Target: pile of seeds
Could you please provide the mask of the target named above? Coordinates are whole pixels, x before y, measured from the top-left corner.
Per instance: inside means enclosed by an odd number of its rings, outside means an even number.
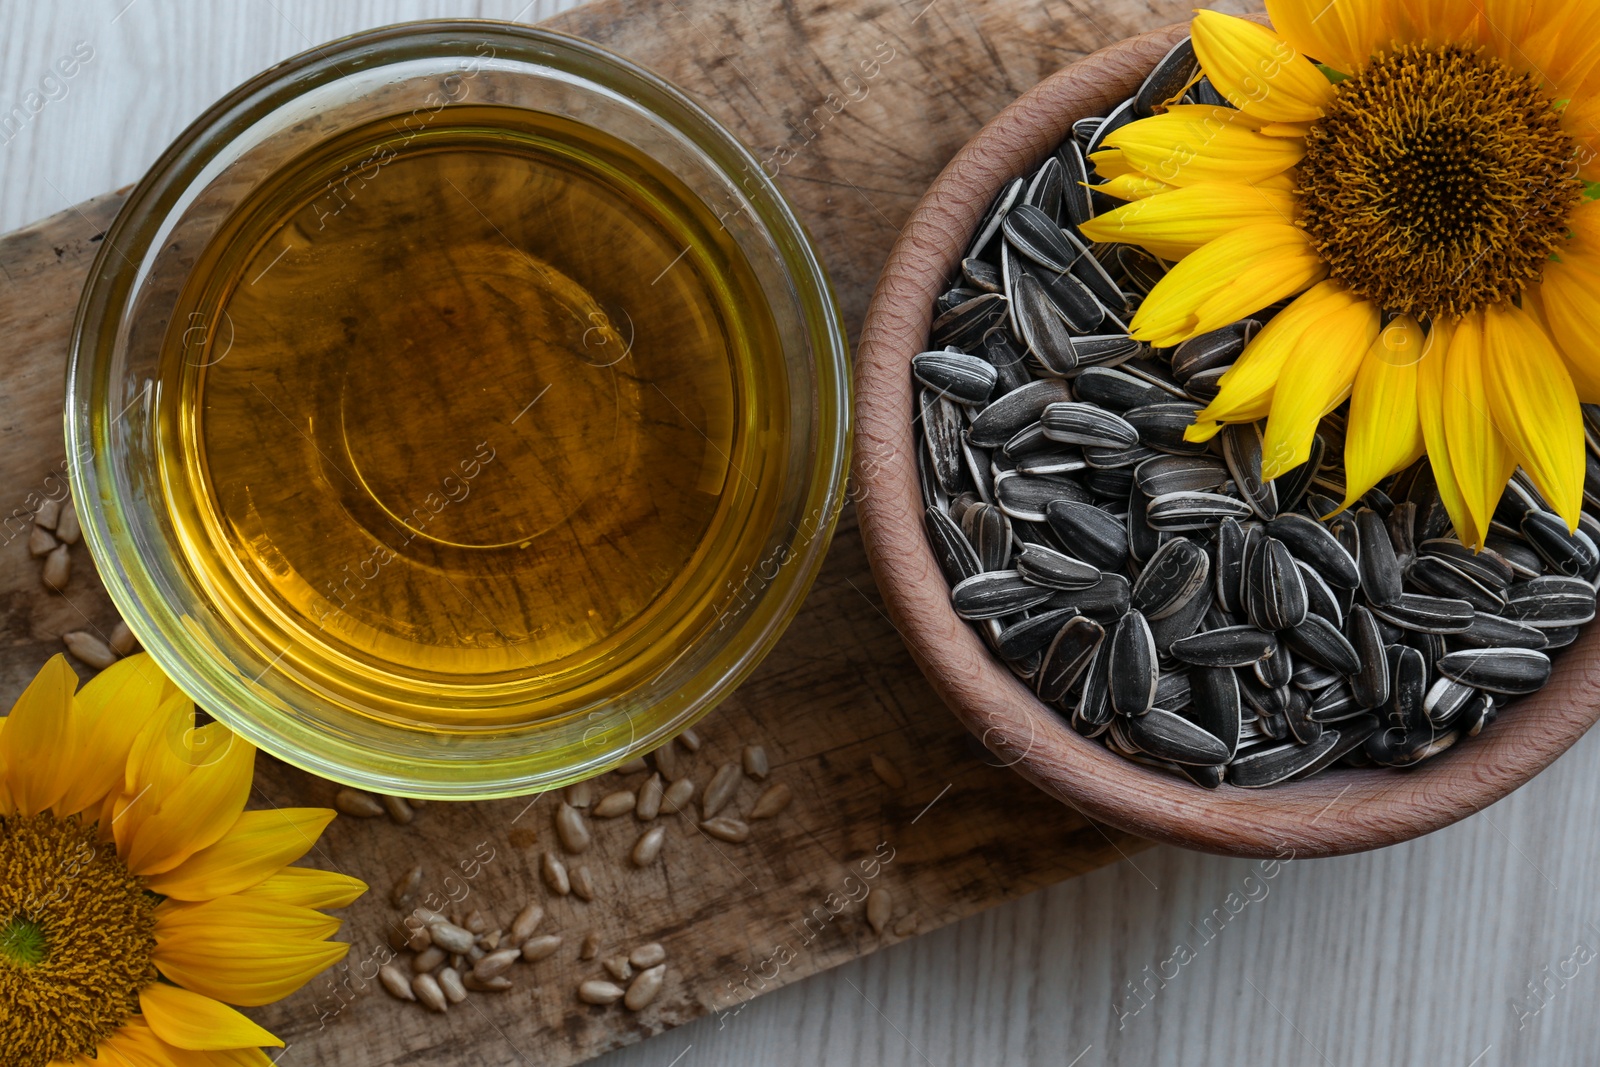
[[[1455,539],[1426,459],[1384,482],[1336,516],[1344,492],[1342,408],[1324,420],[1307,463],[1270,483],[1261,480],[1262,424],[1229,425],[1212,443],[1187,443],[1184,431],[1273,309],[1164,351],[1130,339],[1126,324],[1169,265],[1133,245],[1088,245],[1077,227],[1114,203],[1088,186],[1097,180],[1088,159],[1110,132],[1181,94],[1184,103],[1226,104],[1198,71],[1187,40],[1159,63],[1137,94],[1102,117],[1086,118],[1034,174],[1005,185],[982,222],[951,288],[937,299],[929,350],[912,359],[926,530],[960,616],[973,622],[995,653],[1080,732],[1128,758],[1179,774],[1202,786],[1266,787],[1338,766],[1412,766],[1481,731],[1508,699],[1540,689],[1551,675],[1550,652],[1571,643],[1594,614],[1600,557],[1600,409],[1586,407],[1588,474],[1582,523],[1572,535],[1519,471],[1497,508],[1485,551],[1476,554]]]
[[[26,548],[31,557],[42,560],[40,575],[42,584],[53,593],[65,596],[70,582],[72,567],[70,548],[81,541],[81,529],[70,494],[58,499],[46,496],[32,514]],[[119,619],[109,636],[97,631],[81,630],[64,633],[61,638],[67,651],[85,665],[95,670],[105,669],[122,657],[139,650],[138,642],[126,624]]]

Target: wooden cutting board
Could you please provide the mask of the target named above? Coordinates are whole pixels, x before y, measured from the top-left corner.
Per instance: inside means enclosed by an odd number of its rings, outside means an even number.
[[[596,899],[554,896],[538,876],[542,853],[558,849],[552,823],[557,798],[420,807],[412,825],[341,817],[308,862],[360,876],[374,891],[347,910],[348,962],[285,1001],[253,1014],[290,1043],[300,1063],[574,1064],[713,1011],[729,1014],[757,994],[1117,859],[1145,843],[1087,822],[1006,771],[938,704],[883,613],[848,509],[823,571],[801,614],[757,673],[700,727],[702,750],[680,755],[700,788],[747,743],[760,743],[795,802],[739,845],[709,839],[687,817],[666,815],[664,861],[641,872],[626,859],[643,826],[631,816],[591,823],[596,845],[567,864],[590,868]],[[684,87],[779,173],[831,272],[848,323],[857,326],[898,227],[944,162],[985,120],[1046,74],[1114,40],[1186,17],[1189,5],[1172,0],[1104,0],[1098,3],[776,0],[605,0],[562,15],[548,25],[602,43]],[[73,576],[64,596],[47,592],[26,546],[31,510],[64,484],[61,417],[64,362],[73,312],[85,275],[123,195],[111,192],[0,239],[0,361],[0,706],[7,706],[70,630],[110,632],[117,619],[82,544],[72,547]],[[525,900],[542,899],[548,914],[540,929],[566,938],[555,957],[514,968],[512,992],[475,994],[442,1017],[390,998],[371,978],[389,951],[383,930],[402,914],[388,902],[391,884],[415,863],[425,870],[419,894],[506,925]],[[580,1003],[578,982],[604,976],[598,960],[579,960],[579,943],[593,931],[606,958],[653,940],[666,946],[669,968],[664,992],[643,1013]],[[261,756],[256,805],[330,805],[336,787]],[[860,899],[870,886],[886,889],[893,906],[882,934],[873,933]],[[746,779],[730,808],[747,811],[761,788]],[[636,787],[641,779],[610,775],[596,791]],[[873,772],[877,755],[903,775]]]

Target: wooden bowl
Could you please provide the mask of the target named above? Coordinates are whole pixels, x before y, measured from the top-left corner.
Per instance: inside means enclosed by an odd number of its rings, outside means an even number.
[[[1181,24],[1122,41],[1059,71],[1012,103],[960,150],[917,205],[889,257],[867,313],[855,370],[855,466],[860,526],[869,558],[892,618],[926,676],[959,719],[997,755],[1035,785],[1091,818],[1170,844],[1237,856],[1333,856],[1390,845],[1442,828],[1500,799],[1538,773],[1577,740],[1600,716],[1600,627],[1590,627],[1575,644],[1556,656],[1552,680],[1541,692],[1516,702],[1482,733],[1411,770],[1343,769],[1265,790],[1205,789],[1123,759],[1073,731],[1062,716],[1036,699],[950,606],[949,587],[925,539],[915,451],[910,360],[927,342],[934,299],[949,283],[986,207],[1006,181],[1032,171],[1069,134],[1072,122],[1123,100],[1188,28]]]

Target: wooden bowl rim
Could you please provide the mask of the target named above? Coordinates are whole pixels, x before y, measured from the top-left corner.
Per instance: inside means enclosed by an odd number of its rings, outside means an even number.
[[[980,130],[951,160],[914,209],[883,269],[863,326],[855,371],[855,455],[859,524],[871,566],[894,623],[921,669],[950,709],[989,749],[1035,785],[1090,818],[1166,843],[1228,855],[1298,857],[1346,854],[1405,841],[1442,828],[1499,800],[1550,764],[1600,718],[1600,627],[1591,627],[1557,658],[1548,687],[1520,701],[1483,733],[1411,770],[1347,770],[1255,792],[1225,785],[1210,791],[1123,759],[1075,732],[1004,667],[949,605],[948,588],[925,539],[914,449],[909,361],[927,339],[932,303],[954,273],[985,208],[1005,181],[1029,172],[1069,133],[1071,122],[1124,99],[1163,55],[1189,31],[1179,23],[1121,41],[1062,69],[1020,97]]]

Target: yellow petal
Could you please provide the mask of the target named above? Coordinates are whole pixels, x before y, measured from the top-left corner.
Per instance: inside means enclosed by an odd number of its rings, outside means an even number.
[[[1349,305],[1353,299],[1339,283],[1327,280],[1312,288],[1271,319],[1219,381],[1219,393],[1197,416],[1197,424],[1250,421],[1266,417],[1269,412],[1274,388],[1285,363],[1308,329],[1331,312]],[[1214,432],[1204,437],[1185,435],[1188,440],[1207,440]]]
[[[1566,369],[1548,335],[1527,312],[1510,305],[1486,310],[1483,361],[1485,386],[1493,419],[1516,458],[1552,509],[1575,531],[1582,505],[1585,470],[1585,441],[1578,397]]]
[[[1263,442],[1262,478],[1270,480],[1306,462],[1316,429],[1322,417],[1343,401],[1349,393],[1358,368],[1379,333],[1380,313],[1376,306],[1360,300],[1321,319],[1289,357],[1277,382]]]
[[[308,852],[336,813],[328,808],[276,808],[242,812],[220,841],[197,852],[168,872],[147,876],[148,887],[154,892],[182,901],[203,901],[240,892],[260,883]]]
[[[1177,260],[1206,244],[1241,227],[1262,223],[1293,224],[1296,214],[1293,196],[1286,190],[1240,184],[1201,183],[1131,202],[1086,222],[1080,232],[1093,241],[1139,244],[1162,258]]]
[[[1264,136],[1254,130],[1252,120],[1232,108],[1186,105],[1155,116],[1133,122],[1107,136],[1105,145],[1121,149],[1126,163],[1141,172],[1168,184],[1181,186],[1210,181],[1251,183],[1282,174],[1298,163],[1306,151],[1303,143],[1292,139]]]
[[[209,1050],[270,1046],[283,1047],[282,1041],[234,1009],[211,998],[171,984],[157,982],[143,988],[139,995],[141,1013],[153,1033],[162,1040],[178,1049]]]
[[[1140,174],[1140,172],[1128,162],[1123,152],[1119,149],[1101,148],[1087,157],[1096,172],[1103,180]]]
[[[193,767],[181,783],[172,788],[153,813],[145,816],[133,835],[124,858],[131,872],[148,876],[170,871],[195,853],[217,842],[237,820],[247,799],[253,779],[255,748],[217,722],[191,732],[190,757],[204,760]]]
[[[1388,44],[1396,32],[1387,0],[1266,0],[1266,9],[1274,27],[1281,36],[1298,51],[1346,74],[1353,74],[1363,67],[1376,46]]]
[[[1485,341],[1483,313],[1477,312],[1458,320],[1445,361],[1442,394],[1442,415],[1451,464],[1463,502],[1471,516],[1476,546],[1480,548],[1493,512],[1515,465],[1515,457],[1493,421],[1483,370]]]
[[[347,954],[349,946],[343,942],[303,941],[260,935],[252,938],[234,938],[222,944],[211,940],[183,939],[157,945],[152,957],[162,974],[185,987],[226,1002],[248,1007],[268,1004],[288,996]]]
[[[1562,127],[1576,142],[1580,177],[1590,181],[1600,180],[1600,90],[1600,79],[1591,77],[1583,92],[1575,96],[1562,111]]]
[[[1110,178],[1101,184],[1092,188],[1113,198],[1123,200],[1139,200],[1178,188],[1130,170],[1129,172]]]
[[[1600,403],[1600,273],[1591,272],[1586,265],[1573,257],[1545,266],[1542,283],[1533,292],[1541,307],[1552,336],[1558,345],[1580,399],[1589,403]]]
[[[1212,241],[1179,262],[1153,288],[1134,317],[1130,333],[1138,339],[1164,348],[1249,314],[1311,286],[1327,272],[1305,232],[1289,224],[1271,223],[1242,227]]]
[[[1274,32],[1255,22],[1206,10],[1197,11],[1192,23],[1193,44],[1198,60],[1215,88],[1228,100],[1248,114],[1273,122],[1299,123],[1320,119],[1334,91],[1326,77],[1307,59]]]
[[[1418,363],[1422,357],[1426,338],[1419,324],[1411,316],[1401,315],[1382,330],[1363,359],[1352,387],[1345,444],[1346,493],[1341,510],[1360,498],[1381,479],[1414,463],[1424,453],[1424,444],[1417,399]]]
[[[1440,319],[1433,322],[1418,369],[1418,401],[1419,415],[1430,464],[1439,494],[1461,541],[1466,545],[1481,546],[1482,541],[1457,482],[1451,460],[1443,415],[1446,365],[1455,330],[1455,323]]]
[[[6,765],[10,796],[17,812],[30,816],[51,808],[66,792],[74,765],[78,740],[71,698],[78,681],[62,654],[55,654],[45,664],[12,706],[5,731],[0,734],[0,756]]]
[[[368,890],[367,884],[356,878],[339,873],[304,867],[287,867],[239,895],[251,899],[269,901],[315,909],[334,909],[346,907]]]
[[[60,803],[61,812],[71,815],[100,805],[106,793],[123,785],[128,758],[136,738],[155,716],[162,702],[177,692],[148,654],[140,653],[117,661],[82,686],[73,698],[80,726],[81,750],[72,781]]]
[[[1517,47],[1526,66],[1545,80],[1546,90],[1553,99],[1571,99],[1583,93],[1586,82],[1600,61],[1600,7],[1591,0],[1554,0],[1534,4],[1527,30]]]
[[[1477,40],[1478,11],[1474,5],[1456,0],[1399,0],[1398,22],[1399,28],[1397,39],[1407,42],[1440,45],[1455,42],[1472,42]]]

